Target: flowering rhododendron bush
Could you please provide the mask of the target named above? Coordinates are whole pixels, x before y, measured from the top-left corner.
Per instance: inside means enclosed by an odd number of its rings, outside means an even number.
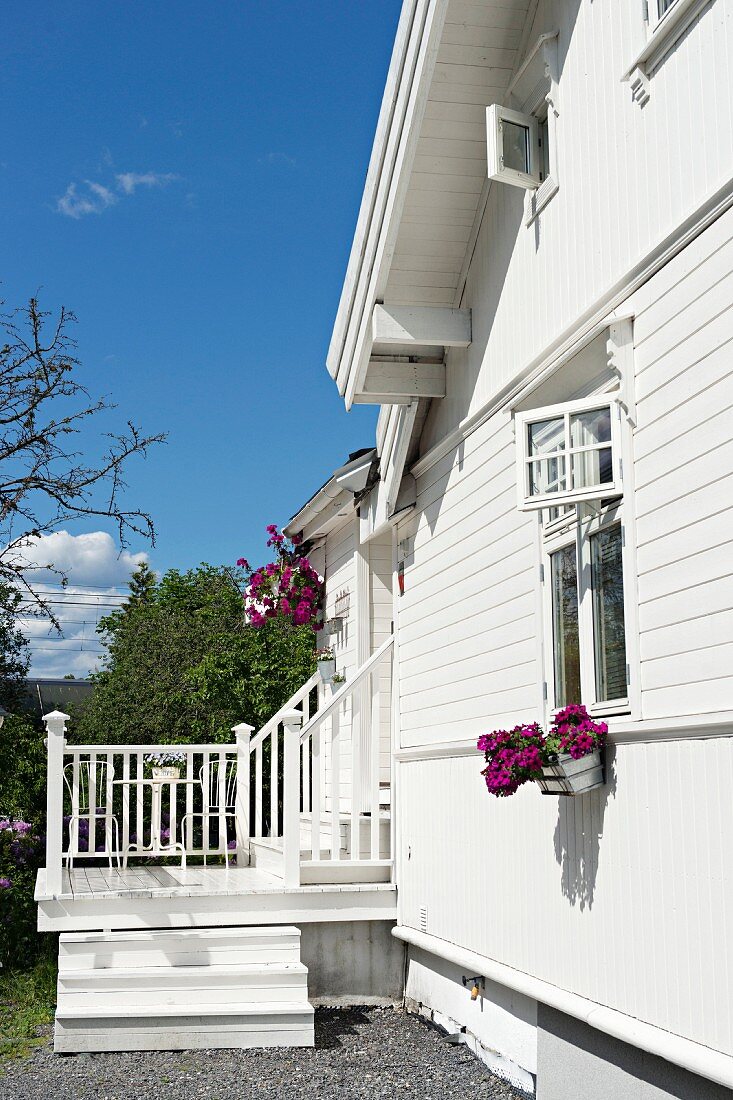
[[[607,723],[593,721],[584,706],[573,704],[562,709],[555,714],[547,737],[538,723],[519,725],[510,731],[501,730],[482,735],[477,741],[477,749],[485,754],[486,767],[482,771],[488,791],[497,797],[512,796],[521,785],[540,776],[543,766],[554,763],[559,755],[569,754],[575,761],[603,747],[608,730]]]
[[[245,594],[245,611],[249,624],[260,628],[270,619],[278,618],[296,626],[310,626],[315,630],[321,629],[324,581],[299,548],[300,538],[296,535],[290,540],[273,525],[267,527],[267,546],[276,552],[276,560],[251,571],[245,558],[238,559],[237,565],[249,573]]]
[[[34,900],[34,888],[37,869],[43,863],[44,845],[42,838],[28,821],[0,816],[0,960],[4,967],[25,966],[33,960],[38,950],[38,936],[36,930],[36,910]]]

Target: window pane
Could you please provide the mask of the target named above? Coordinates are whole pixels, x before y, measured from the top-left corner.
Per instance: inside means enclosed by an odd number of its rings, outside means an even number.
[[[564,417],[550,419],[533,422],[528,425],[528,433],[529,455],[533,456],[554,453],[563,450],[565,446],[564,431]]]
[[[529,132],[527,127],[502,119],[502,150],[504,167],[527,174],[529,173]]]
[[[573,545],[564,548],[551,555],[551,571],[553,614],[555,696],[555,707],[581,702],[578,609],[577,565],[576,549]]]
[[[668,9],[672,7],[676,0],[658,0],[658,13],[659,19],[665,14]]]
[[[571,415],[571,447],[577,447],[598,443],[611,443],[611,434],[610,407],[607,407]]]
[[[613,471],[612,452],[610,448],[603,448],[598,450],[583,452],[572,456],[573,482],[573,488],[588,488],[611,483],[613,479]]]
[[[549,176],[550,170],[549,145],[549,127],[547,115],[538,124],[539,164],[539,174],[541,182]]]
[[[535,460],[529,464],[529,496],[535,496],[563,491],[566,489],[565,456],[559,456]]]
[[[596,693],[597,701],[604,702],[627,697],[627,691],[621,527],[619,525],[591,536],[591,555],[593,604]]]

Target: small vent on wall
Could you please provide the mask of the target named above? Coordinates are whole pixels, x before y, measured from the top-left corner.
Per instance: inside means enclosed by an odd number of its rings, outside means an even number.
[[[423,932],[427,932],[428,928],[428,912],[426,906],[421,906],[419,912],[419,929]]]

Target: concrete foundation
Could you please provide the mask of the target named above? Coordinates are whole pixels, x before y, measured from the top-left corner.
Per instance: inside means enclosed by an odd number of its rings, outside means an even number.
[[[391,934],[393,921],[303,923],[301,927],[301,960],[308,968],[308,994],[311,1003],[347,1005],[354,1004],[390,1004],[402,1001],[404,961],[404,947]]]
[[[538,1004],[537,1100],[569,1100],[575,1096],[584,1100],[718,1100],[733,1100],[733,1091],[688,1072],[662,1059],[614,1038],[571,1017],[543,1005]]]

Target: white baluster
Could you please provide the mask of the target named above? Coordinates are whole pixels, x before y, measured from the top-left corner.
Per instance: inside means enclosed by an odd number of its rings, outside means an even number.
[[[341,840],[340,827],[340,704],[334,709],[331,720],[331,796],[332,818],[331,841],[331,860],[340,860],[340,844]],[[329,695],[333,695],[333,687],[329,685]]]
[[[261,838],[263,834],[263,756],[262,743],[258,743],[255,752],[255,805],[254,810],[255,818],[253,835],[257,838]]]
[[[240,868],[248,865],[250,860],[250,740],[255,727],[244,722],[233,727],[237,746],[236,798],[235,805],[236,853],[237,866]]]
[[[300,757],[300,733],[302,726],[302,711],[293,710],[284,713],[282,719],[284,730],[284,782],[283,805],[283,854],[284,858],[283,883],[285,887],[296,887],[300,885],[300,793],[299,789]]]
[[[372,670],[371,677],[371,783],[370,799],[371,819],[371,860],[379,860],[380,808],[379,804],[380,790],[380,729],[381,725],[380,704],[380,669],[379,665]]]
[[[320,834],[322,813],[321,794],[321,744],[322,738],[321,727],[317,727],[313,732],[310,739],[311,750],[311,860],[320,860],[321,838]]]
[[[47,738],[47,808],[46,831],[46,889],[53,897],[62,893],[63,801],[64,782],[63,772],[66,724],[70,719],[68,715],[58,711],[54,711],[44,716]]]
[[[279,782],[278,778],[279,766],[279,724],[276,724],[272,731],[270,741],[270,837],[274,838],[280,836],[279,825],[279,804],[278,800],[279,790]]]

